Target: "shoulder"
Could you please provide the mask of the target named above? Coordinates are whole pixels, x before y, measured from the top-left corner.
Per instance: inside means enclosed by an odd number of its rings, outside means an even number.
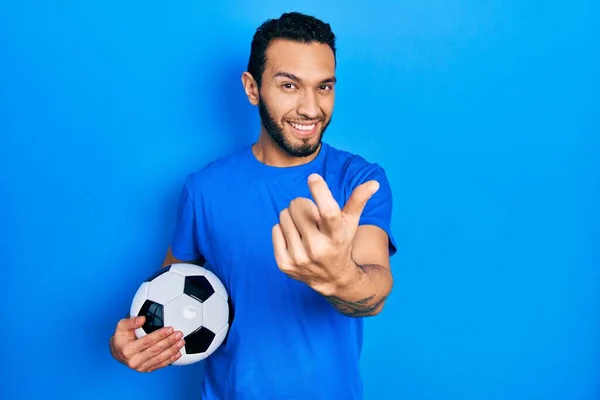
[[[386,170],[378,163],[371,161],[360,155],[346,150],[339,149],[331,145],[327,145],[327,159],[326,163],[328,167],[332,166],[339,169],[338,173],[346,185],[351,188],[355,187],[369,180],[374,179],[379,181],[383,180],[387,182]]]
[[[199,194],[202,188],[211,187],[220,187],[238,173],[245,170],[248,159],[249,146],[245,146],[225,155],[215,159],[207,163],[198,169],[189,173],[186,178],[185,182],[185,186],[190,194]]]

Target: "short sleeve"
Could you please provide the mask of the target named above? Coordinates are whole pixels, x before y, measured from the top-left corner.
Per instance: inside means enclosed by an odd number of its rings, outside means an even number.
[[[171,250],[176,259],[187,261],[195,261],[202,258],[200,253],[197,239],[198,235],[198,223],[196,214],[194,201],[190,193],[189,184],[189,180],[187,180],[181,191],[176,212],[175,225],[171,241]]]
[[[362,179],[360,183],[366,182],[370,180],[376,180],[380,185],[379,189],[368,201],[361,215],[359,225],[376,225],[387,233],[389,240],[390,257],[396,253],[397,249],[396,241],[391,228],[391,224],[393,205],[393,199],[391,187],[384,169],[377,164],[374,169]]]

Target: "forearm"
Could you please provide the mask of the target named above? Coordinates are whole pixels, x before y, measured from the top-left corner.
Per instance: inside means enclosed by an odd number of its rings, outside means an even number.
[[[337,283],[333,287],[332,291],[323,295],[336,310],[346,315],[356,317],[372,316],[378,314],[383,307],[384,303],[392,289],[393,281],[390,270],[380,265],[359,265],[352,263]]]

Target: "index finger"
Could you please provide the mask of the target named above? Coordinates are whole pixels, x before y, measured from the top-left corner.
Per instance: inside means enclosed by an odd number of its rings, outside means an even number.
[[[337,202],[334,198],[326,182],[320,175],[314,173],[309,176],[308,181],[309,187],[313,198],[319,212],[320,220],[318,225],[326,231],[325,233],[333,233],[340,227],[341,221],[341,210]]]

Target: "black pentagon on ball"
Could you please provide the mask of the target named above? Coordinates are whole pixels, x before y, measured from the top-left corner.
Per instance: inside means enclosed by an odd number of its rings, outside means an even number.
[[[153,280],[159,276],[169,271],[171,267],[170,265],[159,269],[156,271],[145,280],[145,282],[149,282]]]
[[[186,354],[196,354],[201,353],[207,351],[216,336],[215,333],[204,327],[201,327],[184,338],[185,342],[185,348]]]
[[[196,299],[201,302],[205,301],[214,293],[214,289],[210,283],[205,276],[187,276],[185,279],[184,289],[184,293]]]
[[[144,324],[141,328],[148,334],[149,334],[163,327],[164,325],[164,314],[162,305],[152,301],[146,300],[139,311],[138,316],[144,316],[145,320]]]

